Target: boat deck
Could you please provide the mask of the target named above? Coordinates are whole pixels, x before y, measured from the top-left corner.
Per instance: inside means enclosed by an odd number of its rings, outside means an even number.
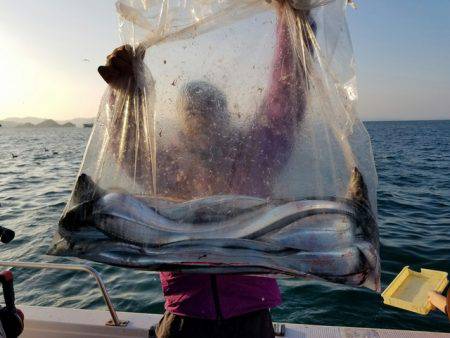
[[[124,337],[149,338],[149,329],[159,321],[162,315],[122,312],[118,312],[119,319],[123,321],[130,321],[126,327],[116,327],[104,325],[111,319],[109,312],[105,311],[29,306],[18,306],[25,313],[25,330],[21,338],[82,338],[104,337],[113,338]],[[382,338],[431,338],[450,337],[450,333],[439,333],[382,329],[337,327],[295,324],[284,324],[286,329],[284,337],[291,338]]]

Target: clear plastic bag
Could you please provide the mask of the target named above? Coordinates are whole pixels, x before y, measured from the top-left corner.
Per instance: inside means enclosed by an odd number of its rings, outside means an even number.
[[[172,270],[201,273],[239,273],[317,278],[352,285],[363,285],[379,291],[380,270],[376,213],[376,194],[377,178],[368,133],[354,111],[357,95],[353,55],[345,17],[346,0],[310,0],[191,0],[131,1],[117,2],[122,40],[135,48],[134,77],[126,89],[106,89],[74,190],[63,214],[50,253],[60,255],[71,255],[119,266],[162,271]]]

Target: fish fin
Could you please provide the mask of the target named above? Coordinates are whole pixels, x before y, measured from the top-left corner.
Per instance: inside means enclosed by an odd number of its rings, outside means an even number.
[[[369,207],[370,207],[370,203],[368,195],[368,190],[366,185],[362,174],[357,167],[354,167],[352,173],[349,184],[346,197],[347,198],[358,202]]]
[[[74,188],[72,196],[72,200],[73,204],[80,204],[88,201],[100,199],[99,198],[106,194],[105,190],[101,189],[91,178],[91,177],[83,173],[78,178]]]

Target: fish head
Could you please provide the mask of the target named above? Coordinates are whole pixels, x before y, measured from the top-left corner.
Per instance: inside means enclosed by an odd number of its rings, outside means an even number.
[[[81,203],[71,208],[65,212],[60,220],[59,225],[64,228],[68,230],[76,230],[86,226],[90,226],[91,224],[92,213],[94,206],[95,201],[89,201],[87,202]]]
[[[367,204],[368,207],[370,207],[370,202],[368,196],[368,189],[366,185],[362,174],[357,167],[354,167],[351,175],[346,197],[347,198],[362,204]]]
[[[107,193],[93,181],[91,177],[83,173],[78,177],[69,203],[64,211],[59,223],[62,227],[68,230],[76,230],[82,227],[90,225],[92,223],[90,220],[95,203]]]
[[[368,189],[363,176],[357,167],[355,167],[352,172],[347,192],[346,198],[351,201],[355,209],[356,221],[362,233],[365,243],[357,246],[365,258],[369,268],[369,274],[362,285],[375,291],[380,292],[381,285],[380,282],[380,269],[379,246],[379,233],[376,214],[374,212],[371,205],[368,194]]]
[[[101,188],[93,181],[91,177],[83,173],[77,179],[71,198],[71,203],[72,205],[76,204],[80,204],[89,201],[98,199],[107,193]]]

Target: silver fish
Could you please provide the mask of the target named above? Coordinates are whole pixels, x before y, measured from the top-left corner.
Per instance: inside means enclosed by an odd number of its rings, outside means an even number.
[[[155,207],[156,211],[161,215],[173,221],[193,223],[210,222],[220,221],[232,216],[236,216],[240,214],[256,208],[261,207],[267,204],[267,200],[265,199],[247,196],[225,195],[216,195],[211,197],[195,199],[190,201],[164,207]],[[154,206],[154,200],[148,198],[149,205]]]
[[[157,197],[138,197],[118,192],[108,192],[99,188],[85,175],[80,175],[74,194],[75,205],[65,212],[60,222],[57,239],[50,253],[60,255],[72,255],[114,265],[150,270],[169,271],[173,270],[200,273],[236,273],[274,275],[315,278],[352,285],[362,285],[379,290],[379,277],[378,232],[376,220],[371,211],[363,178],[355,167],[346,199],[311,199],[296,201],[269,200],[246,196],[213,196],[181,203]]]
[[[223,238],[246,238],[253,239],[275,230],[280,229],[303,217],[314,214],[322,214],[331,213],[337,215],[341,214],[356,218],[356,214],[351,206],[342,202],[319,200],[310,200],[290,202],[279,206],[265,205],[267,206],[227,219],[226,221],[196,224],[175,222],[161,215],[145,202],[129,195],[117,193],[110,193],[100,198],[91,205],[82,205],[70,211],[79,214],[84,214],[88,216],[83,220],[77,220],[78,224],[86,223],[91,224],[112,237],[129,243],[146,246],[156,246],[184,240],[199,240]],[[93,209],[90,213],[77,209],[85,209],[88,207]]]

